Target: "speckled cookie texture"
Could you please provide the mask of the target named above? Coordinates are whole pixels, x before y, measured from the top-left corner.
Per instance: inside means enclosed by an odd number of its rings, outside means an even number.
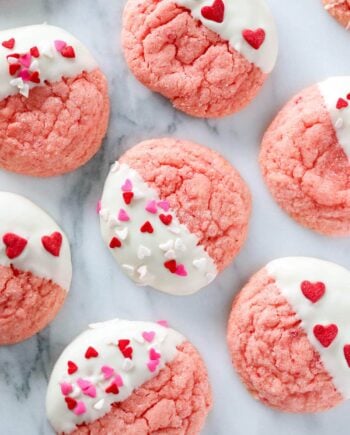
[[[350,0],[322,0],[326,10],[342,25],[348,30],[350,27]]]
[[[198,352],[184,337],[168,327],[163,320],[162,325],[147,322],[115,321],[94,325],[69,345],[56,364],[49,383],[47,398],[47,411],[51,423],[58,434],[90,435],[149,435],[153,434],[176,435],[196,435],[200,433],[212,405],[211,391],[206,369],[202,359]]]
[[[299,413],[311,413],[326,410],[337,405],[350,397],[349,375],[350,371],[350,343],[348,310],[350,301],[350,272],[341,267],[321,260],[307,258],[284,258],[272,262],[255,274],[235,299],[229,321],[227,334],[229,348],[234,366],[250,393],[265,404],[283,411]]]
[[[7,30],[0,32],[0,139],[1,143],[0,156],[0,168],[27,175],[43,177],[58,175],[71,171],[85,164],[99,149],[106,131],[109,117],[109,100],[106,78],[87,49],[76,39],[62,29],[46,25],[39,25]]]
[[[127,151],[112,168],[106,182],[100,206],[101,226],[103,237],[111,252],[126,273],[139,284],[150,285],[160,290],[174,294],[191,294],[209,284],[235,257],[246,239],[251,207],[251,198],[248,188],[236,170],[221,156],[208,148],[186,141],[167,138],[144,141]]]
[[[196,117],[221,117],[241,110],[256,96],[275,64],[278,49],[277,34],[272,16],[263,0],[238,0],[234,2],[226,0],[207,1],[179,0],[128,0],[124,11],[123,32],[123,48],[128,65],[138,80],[154,91],[160,93],[171,101],[176,108]]]
[[[260,159],[261,168],[268,187],[280,206],[302,225],[326,235],[339,236],[350,236],[350,91],[350,77],[334,77],[304,90],[295,96],[279,113],[268,129],[263,138]]]
[[[20,196],[0,191],[0,345],[17,343],[31,337],[42,329],[53,320],[64,303],[70,286],[72,271],[69,246],[66,236],[54,221],[42,210],[28,200]]]

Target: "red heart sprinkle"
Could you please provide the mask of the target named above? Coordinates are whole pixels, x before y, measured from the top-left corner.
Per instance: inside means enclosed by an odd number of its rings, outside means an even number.
[[[118,341],[118,347],[121,351],[128,347],[130,343],[130,340],[126,339],[122,339]]]
[[[41,80],[40,81],[40,76],[38,71],[34,71],[36,72],[31,73],[29,80],[34,83],[35,83],[39,84]]]
[[[67,371],[69,375],[71,375],[78,371],[78,366],[73,362],[72,361],[68,361],[67,366],[68,364],[68,368]]]
[[[63,48],[62,47],[61,54],[62,56],[68,58],[76,58],[74,48],[71,46],[67,46]]]
[[[8,49],[13,49],[15,45],[15,39],[13,38],[10,39],[2,42],[2,46]]]
[[[328,348],[332,343],[336,337],[338,333],[338,327],[334,324],[333,324],[326,326],[320,325],[316,325],[313,330],[314,334],[316,338],[321,344],[323,347]]]
[[[151,234],[151,233],[155,232],[154,231],[153,227],[149,221],[148,221],[143,224],[143,225],[140,229],[142,233],[146,233],[146,232]]]
[[[307,299],[314,303],[318,302],[324,295],[326,291],[326,287],[324,283],[320,282],[314,283],[312,283],[308,281],[305,281],[301,283],[301,288],[302,292]]]
[[[259,49],[264,42],[266,37],[266,33],[265,33],[264,29],[260,28],[256,30],[246,29],[242,31],[242,34],[247,43],[252,47],[257,50]]]
[[[167,226],[171,224],[173,219],[172,215],[166,215],[162,214],[160,215],[159,216],[159,217],[161,221],[164,225],[168,225]]]
[[[129,347],[130,341],[130,340],[123,339],[118,341],[118,347],[121,352],[125,358],[133,359],[132,358],[133,354],[133,350],[132,347]]]
[[[132,192],[124,192],[123,195],[124,200],[125,204],[129,205],[131,202],[134,196],[134,193]]]
[[[16,63],[18,64],[10,64],[9,67],[9,73],[12,77],[13,76],[19,71],[21,67],[20,64]]]
[[[346,97],[349,101],[350,99],[350,93],[349,94],[348,93]]]
[[[201,9],[202,16],[207,19],[214,22],[221,23],[224,21],[225,5],[223,1],[224,0],[214,0],[214,3],[210,6],[206,6]]]
[[[33,57],[37,58],[40,57],[40,53],[38,48],[35,46],[30,49],[30,53]]]
[[[64,399],[66,403],[69,410],[73,410],[77,405],[77,401],[74,399],[70,397],[65,397],[65,399]]]
[[[89,359],[98,357],[99,354],[98,353],[94,348],[90,346],[86,351],[85,356],[86,359]]]
[[[350,346],[349,344],[344,346],[344,355],[348,365],[350,368]]]
[[[43,236],[42,239],[41,238],[44,249],[52,255],[56,257],[58,257],[61,249],[63,238],[60,232],[54,232],[54,233],[48,236]]]
[[[339,110],[343,109],[347,107],[348,107],[349,103],[345,100],[343,98],[339,98],[337,102],[336,107]]]
[[[119,392],[118,386],[114,383],[112,383],[112,384],[108,386],[105,390],[106,393],[114,394],[118,394]]]
[[[20,54],[16,53],[12,53],[8,55],[7,54],[7,59],[12,58],[20,59],[18,58],[20,58]]]
[[[113,237],[111,241],[110,242],[109,247],[112,249],[116,248],[120,248],[122,245],[121,241],[116,237]]]
[[[170,260],[164,263],[164,267],[170,271],[172,273],[176,273],[177,265],[176,261],[174,260]]]
[[[21,255],[27,244],[27,240],[13,233],[8,233],[3,236],[3,241],[6,246],[7,246],[6,253],[6,254],[9,259],[13,259]]]

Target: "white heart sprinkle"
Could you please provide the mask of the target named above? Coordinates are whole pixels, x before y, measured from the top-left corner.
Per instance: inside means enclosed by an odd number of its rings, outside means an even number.
[[[42,55],[52,59],[54,56],[54,51],[52,45],[48,43],[42,45],[39,51],[40,51]]]
[[[112,216],[108,219],[108,224],[110,228],[113,228],[120,225],[120,223],[116,217]]]
[[[94,409],[99,410],[101,410],[105,402],[105,401],[106,400],[102,399],[100,400],[93,405]]]
[[[344,123],[343,119],[342,118],[338,118],[335,124],[335,128],[340,129],[343,127]]]
[[[27,98],[28,98],[29,94],[30,88],[28,84],[24,84],[22,88],[18,88],[20,89],[20,94]]]
[[[35,60],[31,63],[30,68],[30,70],[33,71],[38,71],[39,67],[39,62],[36,60]]]
[[[117,161],[112,165],[111,170],[111,172],[114,173],[118,171],[119,171],[120,167],[120,163]]]
[[[185,252],[186,251],[186,247],[182,240],[179,238],[177,238],[175,242],[175,249],[178,250]]]
[[[115,233],[119,239],[123,241],[127,239],[129,231],[127,227],[123,228],[125,229],[120,230],[116,230]]]
[[[208,273],[206,276],[208,284],[209,283],[211,283],[215,278],[215,274],[211,273]]]
[[[138,248],[138,250],[137,255],[140,260],[142,260],[147,257],[150,257],[152,253],[152,251],[148,248],[143,245],[140,245]]]
[[[9,64],[14,64],[18,63],[18,59],[16,57],[10,56],[6,58],[8,59],[7,60]]]
[[[197,269],[201,271],[202,271],[206,268],[207,264],[207,259],[205,258],[201,258],[199,259],[195,259],[193,262],[193,266]]]
[[[169,260],[177,259],[176,258],[176,252],[174,250],[170,250],[168,251],[164,254],[164,257]]]
[[[24,87],[24,83],[22,78],[15,78],[17,79],[13,79],[10,81],[10,85],[16,87],[18,87],[18,89],[22,89]]]
[[[148,270],[146,265],[140,267],[137,269],[138,275],[139,273],[139,278],[142,280],[144,280],[148,274]]]
[[[129,371],[132,369],[133,369],[134,365],[131,359],[128,358],[124,360],[123,365],[123,370],[128,372]]]
[[[174,234],[180,234],[181,230],[179,227],[175,227],[173,226],[169,228],[169,231],[173,233]]]
[[[144,344],[145,342],[144,338],[140,335],[135,335],[134,338],[135,341],[140,344]]]
[[[162,244],[159,245],[159,248],[164,251],[167,251],[173,248],[174,245],[174,241],[172,240],[167,241],[166,243]]]
[[[101,209],[99,213],[100,217],[106,222],[108,221],[109,217],[109,210],[104,208],[105,209]]]
[[[123,263],[122,267],[128,274],[132,276],[134,273],[135,269],[132,265],[124,264]]]
[[[138,189],[136,187],[133,191],[134,195],[134,198],[137,199],[141,199],[145,197],[145,194]]]

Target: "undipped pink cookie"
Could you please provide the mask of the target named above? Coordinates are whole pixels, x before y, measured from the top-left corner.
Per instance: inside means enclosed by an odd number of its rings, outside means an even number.
[[[322,0],[326,10],[341,24],[347,29],[349,29],[350,23],[350,0]]]
[[[281,259],[273,261],[255,275],[235,299],[230,317],[228,328],[228,343],[233,363],[244,383],[252,395],[267,405],[287,412],[308,413],[322,411],[333,407],[350,397],[350,272],[336,264],[312,258],[295,257]]]
[[[334,77],[304,90],[293,98],[279,113],[265,134],[262,143],[260,162],[264,177],[273,195],[281,207],[301,224],[326,235],[342,236],[350,235],[350,77]]]
[[[236,170],[221,156],[212,150],[190,142],[167,138],[143,142],[129,150],[112,168],[106,181],[100,207],[101,228],[104,241],[113,255],[124,271],[137,283],[143,285],[150,285],[159,290],[176,295],[182,295],[194,293],[211,282],[235,257],[246,239],[251,207],[251,200],[249,190]]]
[[[138,80],[151,89],[170,99],[175,107],[193,116],[210,118],[224,116],[241,110],[255,97],[275,65],[278,49],[277,34],[273,18],[264,0],[198,0],[128,0],[124,11],[123,32],[123,47],[128,65]]]
[[[206,369],[202,359],[195,348],[179,333],[167,327],[164,321],[157,323],[116,320],[93,325],[70,344],[62,354],[55,366],[49,383],[46,404],[48,418],[57,434],[132,435],[166,434],[177,435],[195,435],[200,433],[212,403],[210,386]]]
[[[0,192],[0,345],[17,343],[30,337],[37,333],[53,320],[64,302],[71,283],[72,268],[69,244],[65,235],[55,222],[41,209],[25,198],[11,193]]]
[[[59,28],[46,25],[37,25],[1,31],[0,34],[0,167],[13,172],[42,177],[62,174],[74,170],[87,162],[99,149],[106,131],[109,117],[109,102],[106,79],[86,47],[70,34]]]

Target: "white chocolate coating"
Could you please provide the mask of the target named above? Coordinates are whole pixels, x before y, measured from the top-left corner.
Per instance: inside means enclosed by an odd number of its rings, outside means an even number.
[[[175,0],[176,5],[177,4],[190,10],[193,17],[211,30],[219,34],[222,39],[229,41],[231,47],[238,51],[249,61],[261,69],[263,73],[270,73],[273,69],[277,60],[278,50],[278,38],[276,26],[272,15],[264,0],[224,0],[225,8],[224,21],[220,23],[206,19],[202,14],[202,8],[213,4],[213,0]],[[260,28],[266,32],[266,37],[264,42],[258,50],[249,45],[243,37],[242,32],[247,29],[255,31]],[[165,0],[170,2],[174,2],[174,0]]]
[[[93,422],[106,414],[110,411],[112,403],[121,402],[127,398],[139,387],[158,374],[161,369],[175,358],[177,353],[177,347],[185,340],[183,336],[177,332],[161,325],[149,322],[135,322],[116,319],[108,322],[91,325],[89,329],[76,338],[64,351],[58,360],[53,370],[48,387],[46,402],[47,414],[50,422],[57,433],[71,433],[78,424]],[[85,412],[77,416],[73,410],[69,410],[65,401],[65,397],[71,397],[78,402],[84,403]],[[118,340],[130,340],[130,345],[133,349],[132,359],[124,357],[118,347]],[[149,370],[148,365],[152,348],[160,355],[158,365],[153,372]],[[92,390],[90,394],[85,394],[77,383],[78,379],[82,379],[92,384]],[[112,394],[105,391],[111,383],[116,375],[119,380],[118,394]],[[98,352],[98,356],[88,359],[84,356],[88,347],[92,347]],[[74,362],[78,368],[74,374],[67,374],[67,366],[68,361]],[[69,384],[73,391],[65,395],[61,391],[62,384]],[[143,337],[145,333],[149,336],[148,341]]]
[[[350,368],[344,356],[344,346],[350,344],[350,271],[336,264],[314,258],[292,257],[284,258],[273,261],[267,265],[268,274],[276,280],[276,285],[302,321],[301,326],[305,331],[312,345],[319,353],[326,369],[332,377],[335,386],[345,399],[350,399]],[[328,326],[333,324],[338,327],[338,334],[330,346],[326,348],[316,338],[313,331],[316,325]],[[304,280],[313,283],[322,282],[325,286],[325,294],[315,304],[306,298],[301,290],[301,284]]]
[[[69,243],[66,236],[53,219],[37,206],[26,198],[18,195],[6,192],[0,192],[0,265],[7,267],[12,265],[19,270],[29,272],[37,276],[51,280],[67,291],[69,290],[72,276],[72,270],[71,257]],[[3,236],[8,233],[13,233],[27,240],[27,245],[23,251],[18,257],[11,259],[6,255],[6,247],[3,240]],[[59,256],[54,256],[45,249],[42,243],[42,237],[49,236],[58,231],[62,236],[62,243]]]

